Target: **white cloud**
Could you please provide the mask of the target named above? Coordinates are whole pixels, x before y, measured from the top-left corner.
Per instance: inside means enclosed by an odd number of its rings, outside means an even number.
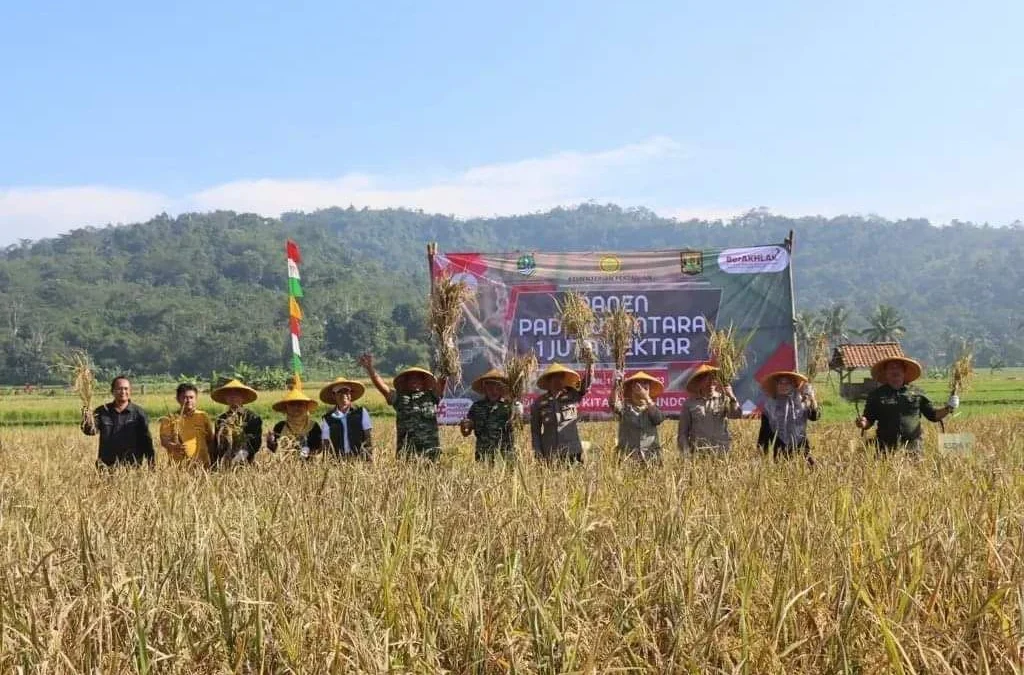
[[[231,209],[274,215],[293,210],[308,211],[331,206],[349,206],[377,208],[405,207],[466,217],[529,212],[594,199],[604,199],[606,190],[612,189],[616,172],[641,168],[665,161],[678,161],[682,153],[682,147],[670,138],[656,137],[645,142],[594,153],[564,152],[545,157],[474,167],[449,177],[422,184],[400,184],[386,178],[359,174],[350,174],[335,180],[244,180],[227,183],[195,194],[189,200],[188,207],[200,210]]]
[[[257,179],[232,181],[178,197],[143,191],[99,186],[0,188],[0,243],[51,236],[77,227],[143,221],[160,212],[174,213],[224,209],[276,217],[285,211],[309,211],[333,206],[382,208],[403,207],[466,217],[518,214],[591,201],[636,202],[617,193],[624,181],[650,175],[660,167],[678,165],[687,158],[682,145],[667,137],[654,137],[642,142],[596,152],[559,152],[549,156],[473,167],[439,177],[403,180],[354,172],[334,179]]]
[[[9,243],[22,239],[37,239],[58,234],[77,227],[105,225],[109,223],[135,222],[147,219],[167,209],[171,200],[157,193],[99,186],[79,186],[75,187],[38,187],[0,188],[0,242]]]

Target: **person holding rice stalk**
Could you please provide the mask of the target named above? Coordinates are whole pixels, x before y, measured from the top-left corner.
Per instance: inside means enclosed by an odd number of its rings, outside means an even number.
[[[139,466],[144,463],[154,467],[155,454],[147,417],[143,409],[131,401],[131,385],[129,379],[124,375],[114,378],[111,384],[112,402],[102,405],[91,412],[87,409],[83,410],[83,420],[81,426],[83,433],[90,436],[99,434],[98,468],[122,466]]]
[[[227,405],[229,409],[217,417],[215,434],[217,451],[215,463],[240,465],[252,463],[262,443],[262,420],[257,414],[244,406],[258,399],[258,393],[235,378],[213,391],[211,397],[215,402]]]
[[[558,363],[553,363],[537,378],[537,387],[546,392],[535,400],[531,409],[531,429],[533,449],[538,459],[549,461],[558,461],[573,464],[582,464],[584,446],[580,439],[578,427],[578,408],[589,388],[594,376],[594,362],[589,360],[585,376],[581,379],[578,373]]]
[[[686,390],[690,394],[683,404],[678,423],[677,445],[682,454],[703,453],[724,454],[730,450],[731,440],[727,420],[742,418],[742,411],[730,384],[720,389],[718,381],[719,368],[702,363],[687,380]]]
[[[301,390],[292,387],[281,399],[272,405],[272,409],[276,412],[285,414],[286,418],[276,423],[266,436],[266,446],[271,452],[275,452],[283,446],[295,450],[300,458],[307,459],[310,454],[309,435],[314,426],[311,414],[317,407],[317,403],[304,394]]]
[[[210,450],[213,440],[213,423],[205,412],[197,409],[198,389],[194,384],[187,382],[179,384],[176,390],[176,397],[179,407],[179,412],[161,419],[159,434],[162,447],[167,450],[169,458],[173,464],[190,465],[209,468],[212,462]]]
[[[368,461],[372,460],[372,422],[368,409],[353,404],[365,394],[365,388],[361,383],[343,378],[338,378],[321,389],[319,396],[322,402],[333,404],[333,408],[323,416],[323,420],[310,431],[308,446],[314,453],[329,453],[338,458],[361,458]]]
[[[909,385],[920,377],[922,371],[919,363],[906,357],[889,357],[879,361],[871,367],[872,377],[881,384],[868,395],[862,415],[857,418],[855,424],[859,429],[866,430],[877,423],[877,440],[878,454],[883,455],[889,454],[898,449],[905,449],[912,455],[920,455],[922,451],[922,435],[921,416],[932,422],[939,422],[959,407],[959,396],[953,392],[950,396],[945,407],[936,409],[926,395],[918,389]]]
[[[661,446],[658,434],[658,427],[664,420],[664,415],[655,402],[664,390],[664,385],[656,378],[643,372],[638,372],[622,380],[622,372],[616,372],[616,385],[609,397],[609,407],[618,420],[618,440],[617,447],[622,458],[634,459],[644,463],[648,462],[657,463],[661,458]]]
[[[376,388],[396,412],[397,450],[398,457],[408,459],[421,458],[438,461],[441,453],[437,417],[437,409],[446,387],[447,379],[435,377],[431,372],[421,368],[406,368],[393,379],[393,387],[388,385],[375,370],[373,354],[365,353],[357,361],[364,369]]]
[[[511,461],[515,459],[513,423],[517,414],[521,414],[521,404],[511,402],[508,397],[509,383],[506,374],[499,370],[493,368],[472,381],[471,388],[483,397],[471,405],[465,418],[460,424],[460,431],[463,436],[476,435],[475,458],[477,462],[485,461],[493,463],[498,455],[506,461]]]
[[[814,466],[807,434],[807,421],[817,421],[820,417],[820,410],[808,378],[795,371],[776,371],[766,376],[760,384],[768,398],[762,411],[760,428],[757,445],[767,455],[770,451],[774,459],[791,457],[800,450],[809,465]]]

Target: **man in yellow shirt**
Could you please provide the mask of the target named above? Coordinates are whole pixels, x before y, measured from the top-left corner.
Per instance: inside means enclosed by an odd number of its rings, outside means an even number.
[[[171,462],[177,464],[190,464],[207,468],[211,466],[210,447],[213,437],[213,424],[206,412],[196,409],[198,391],[195,385],[188,383],[181,383],[176,390],[176,398],[180,407],[179,413],[163,418],[160,424],[160,434],[161,444],[167,451]]]

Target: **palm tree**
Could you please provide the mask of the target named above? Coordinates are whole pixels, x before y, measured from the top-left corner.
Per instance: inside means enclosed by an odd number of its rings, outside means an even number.
[[[822,332],[822,325],[820,319],[812,313],[806,311],[797,313],[795,323],[795,330],[798,349],[802,361],[806,364],[807,355],[809,354],[814,338]]]
[[[898,311],[892,306],[880,304],[868,318],[869,327],[859,333],[871,342],[888,342],[897,341],[906,331]]]
[[[827,335],[832,346],[834,347],[848,340],[849,338],[847,325],[851,317],[851,313],[846,307],[841,304],[833,304],[821,310],[821,330]]]

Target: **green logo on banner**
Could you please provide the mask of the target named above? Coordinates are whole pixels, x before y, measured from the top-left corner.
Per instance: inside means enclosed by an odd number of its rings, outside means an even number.
[[[703,255],[701,251],[690,251],[680,251],[680,270],[682,275],[698,275],[703,273]]]

